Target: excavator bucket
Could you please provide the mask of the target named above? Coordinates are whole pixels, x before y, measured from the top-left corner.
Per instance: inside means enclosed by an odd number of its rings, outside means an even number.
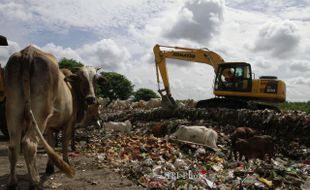
[[[8,43],[6,37],[0,35],[0,46],[8,46]]]
[[[162,100],[161,104],[162,108],[167,109],[176,109],[178,106],[173,97],[168,95],[161,95],[162,99]]]

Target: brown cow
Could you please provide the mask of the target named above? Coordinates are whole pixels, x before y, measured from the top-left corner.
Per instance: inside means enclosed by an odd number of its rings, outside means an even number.
[[[9,148],[10,171],[9,184],[9,188],[13,189],[17,186],[16,169],[16,165],[20,148],[20,144],[22,144],[23,151],[31,182],[32,187],[37,187],[40,179],[36,166],[35,160],[38,142],[41,141],[49,156],[47,168],[47,172],[53,172],[53,163],[69,176],[74,176],[74,169],[67,163],[68,159],[67,153],[68,143],[70,139],[72,127],[77,120],[83,117],[85,107],[95,102],[94,87],[95,68],[82,67],[76,75],[71,75],[65,78],[64,74],[60,71],[56,60],[54,56],[46,53],[32,46],[28,46],[27,48],[11,56],[6,66],[5,73],[5,78],[6,112],[7,124],[10,137]],[[64,161],[45,140],[42,134],[45,130],[49,136],[48,141],[51,143],[50,133],[53,129],[62,130],[64,135],[63,139],[63,155]]]
[[[240,127],[236,128],[231,136],[231,148],[229,158],[233,158],[231,157],[234,156],[235,161],[237,158],[235,147],[236,140],[239,139],[247,139],[253,136],[257,132],[253,129],[248,127]]]
[[[94,104],[87,105],[87,107],[82,109],[84,110],[83,118],[77,118],[77,119],[74,126],[71,127],[73,127],[71,131],[72,132],[71,139],[71,150],[73,151],[77,150],[75,148],[75,129],[78,128],[82,127],[86,127],[93,124],[96,125],[100,126],[100,120],[99,122],[100,116],[99,117],[100,111],[100,106],[101,106],[97,100]],[[68,69],[62,67],[61,71],[65,76],[66,78],[74,74]],[[54,133],[56,142],[52,142],[52,144],[58,146],[58,142],[59,130],[54,130],[55,134]],[[47,135],[49,135],[53,136],[52,131],[50,131],[51,133]],[[54,137],[51,137],[51,141],[52,139]],[[105,79],[100,79],[103,80]]]
[[[261,135],[259,136],[254,136],[250,138],[246,139],[237,139],[235,145],[235,150],[239,152],[240,153],[240,157],[239,157],[241,160],[244,155],[247,162],[250,159],[254,159],[258,158],[262,160],[266,159],[264,158],[267,153],[269,157],[269,161],[271,161],[271,157],[273,156],[274,152],[274,146],[273,141],[271,136],[265,135]]]

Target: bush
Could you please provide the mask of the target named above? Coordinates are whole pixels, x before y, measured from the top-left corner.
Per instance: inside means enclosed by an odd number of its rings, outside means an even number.
[[[147,101],[151,99],[152,98],[159,98],[159,97],[153,90],[145,88],[141,88],[139,89],[133,94],[134,96],[134,101],[138,101],[141,100]]]
[[[62,58],[59,62],[59,67],[60,69],[64,68],[68,69],[72,72],[75,73],[79,68],[84,66],[83,64],[73,59]]]
[[[97,94],[102,97],[107,97],[111,99],[112,100],[118,99],[125,100],[129,98],[133,93],[133,89],[134,85],[123,75],[119,74],[115,72],[103,72],[99,74],[107,80],[107,82],[105,83],[97,83]]]

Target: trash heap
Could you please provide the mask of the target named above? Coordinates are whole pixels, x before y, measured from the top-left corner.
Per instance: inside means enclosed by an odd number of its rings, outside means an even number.
[[[146,123],[139,123],[131,134],[118,134],[105,132],[104,129],[83,129],[83,134],[88,136],[78,143],[78,149],[95,158],[98,168],[109,166],[117,172],[148,189],[273,189],[308,189],[309,183],[310,163],[293,161],[281,155],[277,155],[270,163],[258,160],[247,163],[242,161],[233,161],[227,159],[225,150],[229,149],[228,144],[224,141],[220,139],[227,139],[224,134],[220,134],[218,146],[224,151],[222,152],[215,152],[199,145],[193,145],[171,142],[166,138],[158,138],[153,136],[147,128]],[[172,120],[169,122],[184,122],[184,120]]]
[[[251,110],[243,109],[238,110],[221,108],[213,109],[180,108],[175,110],[165,110],[161,109],[123,112],[119,114],[108,115],[104,116],[106,120],[121,121],[129,120],[134,123],[144,121],[155,121],[164,122],[171,119],[185,119],[192,124],[200,120],[209,121],[207,122],[213,121],[222,128],[220,130],[228,134],[232,133],[235,127],[244,126],[250,127],[275,138],[278,143],[280,151],[285,155],[296,159],[298,158],[305,159],[309,157],[309,152],[307,147],[310,147],[310,115],[304,112],[296,111],[277,112],[272,110],[259,110],[255,111]],[[295,146],[302,147],[298,149],[294,148]],[[225,127],[228,125],[232,126],[234,127]],[[286,147],[292,147],[289,149]]]
[[[174,110],[164,110],[154,106],[134,108],[134,106],[120,106],[122,102],[102,109],[101,122],[107,122],[111,121],[122,122],[128,120],[132,123],[132,131],[128,134],[108,132],[103,128],[92,127],[78,129],[76,133],[77,149],[93,158],[99,168],[109,166],[117,172],[148,189],[252,189],[309,189],[310,185],[310,115],[303,112],[293,111],[279,112],[268,110],[262,110],[256,111],[244,109],[239,110],[222,108],[212,109],[196,109],[192,106],[184,107]],[[273,136],[277,152],[270,163],[258,160],[248,162],[231,160],[227,158],[230,150],[230,135],[236,127],[250,127],[257,130],[261,134]],[[171,141],[166,137],[175,131],[179,125],[202,125],[215,130],[219,135],[217,144],[221,151],[217,152],[202,146]],[[154,124],[161,127],[154,130]]]

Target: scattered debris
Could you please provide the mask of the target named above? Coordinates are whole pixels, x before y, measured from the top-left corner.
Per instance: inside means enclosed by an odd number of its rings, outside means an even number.
[[[102,122],[123,122],[127,120],[131,122],[130,129],[127,133],[115,133],[104,128],[93,127],[81,128],[76,131],[77,149],[95,158],[98,169],[108,166],[115,171],[137,183],[149,189],[282,189],[305,189],[309,188],[310,162],[309,135],[310,118],[308,114],[300,112],[284,112],[280,113],[268,110],[260,111],[220,109],[196,109],[185,107],[172,111],[163,110],[153,107],[149,110],[140,106],[131,106],[127,109],[118,107],[117,109],[105,108],[101,114]],[[275,143],[275,153],[271,159],[266,161],[257,159],[248,161],[242,160],[238,161],[228,157],[231,149],[231,135],[236,128],[242,126],[246,126],[255,129],[258,135],[270,135]],[[187,139],[183,141],[171,141],[168,137],[179,129],[180,125],[190,126],[194,125],[205,126],[214,130],[218,135],[216,144],[220,151],[215,151],[199,143],[191,142]],[[96,186],[96,181],[90,183]]]

